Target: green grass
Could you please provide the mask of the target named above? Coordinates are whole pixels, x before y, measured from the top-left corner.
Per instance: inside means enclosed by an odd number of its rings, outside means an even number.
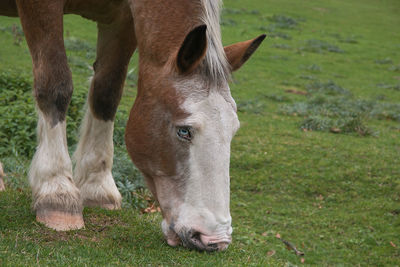
[[[26,171],[30,160],[15,152],[2,158],[8,176],[5,180],[9,190],[0,194],[0,265],[109,265],[113,264],[134,265],[234,265],[283,266],[304,265],[329,266],[400,266],[400,131],[398,106],[400,102],[400,24],[400,4],[397,0],[305,1],[275,0],[225,0],[222,29],[224,45],[254,37],[265,32],[268,37],[252,59],[235,76],[230,89],[238,104],[241,127],[232,144],[231,167],[231,211],[233,219],[233,243],[226,252],[210,254],[168,247],[162,237],[160,226],[161,214],[141,214],[143,203],[129,195],[129,185],[125,184],[125,207],[122,211],[111,212],[94,209],[84,209],[86,230],[58,233],[37,224],[30,209],[30,192],[26,185]],[[65,16],[65,30],[69,59],[73,73],[75,90],[80,94],[87,90],[96,38],[96,24],[74,16]],[[0,17],[0,72],[19,72],[29,77],[31,70],[31,62],[25,42],[15,45],[11,26],[19,23],[16,19]],[[137,60],[135,55],[130,66],[130,74],[119,111],[117,134],[115,141],[117,145],[116,162],[113,172],[119,177],[129,176],[132,183],[138,181],[135,169],[126,167],[126,156],[121,139],[125,115],[134,101]],[[339,124],[326,124],[339,119],[348,119],[353,113],[362,114],[360,123],[374,134],[366,135],[350,130],[331,131],[332,127],[341,128]],[[298,257],[276,237],[277,233],[306,254]],[[320,132],[318,125],[328,125]],[[133,187],[142,188],[140,182]]]

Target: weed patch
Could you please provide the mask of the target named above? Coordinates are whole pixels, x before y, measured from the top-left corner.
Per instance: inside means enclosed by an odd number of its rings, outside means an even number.
[[[303,74],[298,77],[305,80],[316,80],[317,78],[315,76],[311,75],[303,75]]]
[[[251,99],[249,100],[239,100],[237,103],[237,108],[238,112],[254,114],[262,114],[265,110],[266,107],[264,103],[259,99]]]
[[[32,85],[28,78],[14,72],[0,73],[0,114],[2,114],[0,118],[0,158],[15,155],[31,158],[36,148],[36,133],[37,115],[35,109],[35,102],[32,93]],[[67,118],[67,128],[68,144],[76,143],[77,139],[78,125],[83,113],[82,111],[86,97],[86,93],[75,92],[70,103]]]
[[[390,67],[389,70],[392,71],[396,72],[400,72],[400,65],[394,65]]]
[[[2,27],[0,27],[0,31],[6,32],[11,34],[12,35],[14,40],[13,43],[14,45],[19,46],[22,42],[24,38],[24,33],[20,25],[14,24],[12,26]]]
[[[284,114],[305,117],[304,121],[301,123],[300,128],[306,131],[329,131],[335,133],[357,133],[363,136],[375,135],[378,134],[367,126],[367,122],[370,118],[400,121],[400,104],[394,104],[382,103],[375,101],[371,101],[358,99],[352,96],[352,93],[331,81],[326,83],[320,82],[316,82],[306,86],[309,96],[306,101],[283,105],[280,110]]]
[[[265,98],[275,102],[289,102],[293,101],[288,97],[283,95],[270,94],[266,94],[268,95],[264,95]]]
[[[286,50],[291,50],[292,48],[290,45],[286,44],[274,44],[270,47]]]
[[[343,35],[337,34],[332,34],[332,36],[336,38],[339,42],[344,43],[353,44],[357,44],[359,43],[356,36],[355,35],[351,35],[346,37],[341,36]]]
[[[303,51],[315,53],[322,53],[326,52],[339,53],[344,53],[344,50],[343,50],[337,46],[329,43],[328,42],[316,39],[311,39],[306,42],[305,46],[299,48],[299,51]]]
[[[386,58],[382,59],[378,59],[374,61],[376,65],[377,64],[391,64],[394,62],[389,58]]]
[[[112,171],[114,179],[118,188],[120,192],[123,197],[123,201],[125,206],[129,206],[138,209],[145,209],[147,202],[145,196],[150,194],[144,189],[144,179],[142,175],[136,167],[132,163],[124,148],[120,147],[120,148],[115,149],[113,169]]]
[[[69,56],[68,59],[68,63],[70,67],[73,72],[81,73],[87,75],[88,75],[92,72],[92,68],[90,64],[88,64],[88,62],[80,57],[76,56]]]
[[[222,26],[236,26],[237,24],[237,22],[235,20],[226,18],[222,18],[220,23],[221,23]]]
[[[378,88],[387,89],[400,90],[400,84],[392,84],[381,83],[377,84],[377,86]]]
[[[291,17],[285,15],[281,15],[277,14],[279,15],[274,15],[270,17],[268,17],[268,20],[273,23],[269,25],[270,29],[277,29],[275,28],[282,29],[293,29],[297,28],[299,24],[298,20],[295,19]]]
[[[86,58],[88,59],[92,59],[94,58],[96,54],[96,50],[95,47],[86,41],[73,37],[69,37],[64,40],[64,44],[67,51],[84,52],[86,53]]]
[[[265,19],[272,23],[266,25],[260,26],[258,29],[262,31],[267,32],[268,37],[273,38],[279,38],[287,40],[291,40],[292,38],[289,34],[278,30],[291,30],[296,29],[298,28],[300,19],[296,19],[285,15],[275,15],[268,17]],[[285,49],[289,49],[290,48],[286,45],[279,45],[275,48]]]
[[[319,65],[315,64],[310,64],[312,65],[305,66],[304,69],[309,71],[312,72],[321,72],[322,70],[322,69]]]
[[[268,32],[267,33],[267,36],[270,38],[278,38],[286,40],[290,40],[293,38],[288,34],[283,32],[279,32],[264,26],[260,26],[262,27],[259,27],[259,30]]]
[[[0,112],[1,116],[0,127],[0,157],[6,157],[14,154],[21,155],[27,155],[31,156],[36,146],[36,137],[35,132],[37,119],[34,107],[35,106],[32,94],[32,88],[31,84],[27,78],[16,74],[0,73]]]
[[[305,131],[328,131],[334,133],[351,133],[355,132],[363,136],[375,135],[377,134],[365,125],[365,119],[358,114],[352,114],[354,115],[342,118],[333,118],[316,115],[313,115],[305,119],[301,125],[300,128]]]
[[[351,92],[346,89],[343,88],[332,81],[324,82],[326,83],[317,81],[306,86],[307,91],[310,93],[316,93],[320,94],[336,96],[339,95],[347,95],[347,96],[351,95]]]
[[[371,116],[381,120],[391,120],[400,122],[400,104],[390,103],[377,103],[373,108],[371,111]]]

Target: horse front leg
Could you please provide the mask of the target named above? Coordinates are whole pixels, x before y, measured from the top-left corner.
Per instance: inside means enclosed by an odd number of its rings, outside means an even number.
[[[38,137],[38,146],[32,161],[29,173],[29,181],[32,189],[33,203],[33,208],[36,213],[36,220],[55,230],[68,230],[82,228],[84,224],[82,214],[82,202],[79,191],[72,178],[72,166],[68,151],[66,136],[66,125],[65,116],[71,97],[73,89],[71,73],[67,64],[67,59],[63,42],[63,1],[53,0],[30,1],[16,0],[18,11],[32,58],[34,79],[34,91],[39,115],[37,131]]]
[[[94,66],[95,74],[92,81],[88,99],[88,107],[81,128],[81,135],[80,140],[74,155],[75,166],[74,175],[75,182],[80,189],[83,200],[84,206],[95,206],[107,209],[119,209],[121,206],[121,196],[116,186],[111,172],[113,161],[113,135],[114,119],[121,96],[129,62],[136,45],[133,22],[129,12],[125,16],[121,16],[119,20],[108,25],[98,24],[99,31],[98,34],[97,57]]]

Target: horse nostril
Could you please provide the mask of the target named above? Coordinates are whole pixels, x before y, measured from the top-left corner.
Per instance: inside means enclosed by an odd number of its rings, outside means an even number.
[[[212,250],[218,250],[218,243],[211,243],[213,244],[208,244],[207,247]]]
[[[195,248],[200,250],[204,250],[204,245],[201,241],[200,237],[201,233],[197,231],[190,231],[189,234],[190,238],[190,242]]]
[[[208,244],[209,247],[217,248],[218,246],[218,244],[216,243],[211,243],[213,244]]]
[[[182,242],[184,246],[190,249],[195,249],[201,251],[213,252],[218,251],[222,251],[228,248],[230,242],[222,241],[224,242],[208,242],[203,238],[202,233],[198,232],[192,229],[188,231],[183,235],[180,235],[181,237]]]
[[[189,230],[190,238],[192,239],[196,239],[200,241],[200,232],[191,230],[190,232]]]

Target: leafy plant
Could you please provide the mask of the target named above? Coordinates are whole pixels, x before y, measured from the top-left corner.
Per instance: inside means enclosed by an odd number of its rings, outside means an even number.
[[[36,146],[36,137],[35,132],[37,119],[34,109],[34,102],[32,94],[31,84],[27,78],[14,73],[0,73],[0,145],[0,157],[6,157],[15,154],[28,156],[32,156]]]
[[[307,85],[306,88],[309,93],[317,93],[327,95],[333,95],[331,96],[338,95],[351,95],[351,92],[343,88],[332,81],[324,82],[317,81]]]
[[[126,152],[122,147],[117,147],[115,150],[113,168],[112,173],[117,186],[123,198],[124,203],[135,208],[144,209],[147,203],[147,201],[143,198],[146,193],[144,187],[144,179],[142,175],[139,171],[133,164]]]
[[[80,52],[84,51],[86,53],[86,57],[87,59],[91,59],[95,57],[96,51],[95,46],[92,45],[86,41],[82,40],[78,38],[73,37],[69,37],[64,40],[64,43],[66,50],[71,51],[76,51]]]
[[[337,46],[329,43],[328,42],[316,39],[311,39],[306,42],[305,46],[299,48],[300,51],[304,51],[308,52],[317,53],[329,52],[336,53],[344,53],[344,50],[343,50]]]
[[[297,27],[299,23],[298,22],[297,20],[291,17],[284,15],[274,15],[268,18],[268,20],[274,23],[270,25],[272,29],[273,28],[290,29],[293,29]]]
[[[16,24],[12,24],[11,26],[5,27],[0,27],[0,30],[4,32],[8,32],[12,34],[14,40],[13,44],[17,46],[20,46],[24,38],[24,33],[20,25]]]
[[[19,156],[32,157],[37,144],[36,137],[36,133],[37,115],[35,109],[35,101],[32,92],[32,86],[30,80],[26,77],[16,72],[4,72],[0,74],[0,114],[3,114],[0,118],[0,157],[6,157],[12,155],[18,154]],[[77,90],[72,97],[67,116],[67,132],[68,144],[71,145],[77,142],[78,129],[83,113],[83,108],[87,93]]]
[[[391,64],[394,62],[389,58],[385,58],[383,59],[376,59],[374,62],[377,64]]]
[[[249,100],[239,100],[237,103],[237,108],[239,112],[250,113],[256,114],[260,114],[264,112],[265,108],[265,104],[261,101],[258,99],[251,99]]]
[[[273,44],[272,47],[285,50],[291,50],[292,48],[290,45],[286,44]]]
[[[306,117],[299,127],[304,130],[325,131],[330,131],[336,133],[349,133],[354,132],[364,136],[377,134],[366,125],[369,118],[400,120],[400,104],[390,104],[367,100],[358,99],[352,96],[350,92],[331,81],[325,83],[317,82],[307,85],[306,87],[310,95],[307,100],[281,106],[281,112],[285,114]]]

